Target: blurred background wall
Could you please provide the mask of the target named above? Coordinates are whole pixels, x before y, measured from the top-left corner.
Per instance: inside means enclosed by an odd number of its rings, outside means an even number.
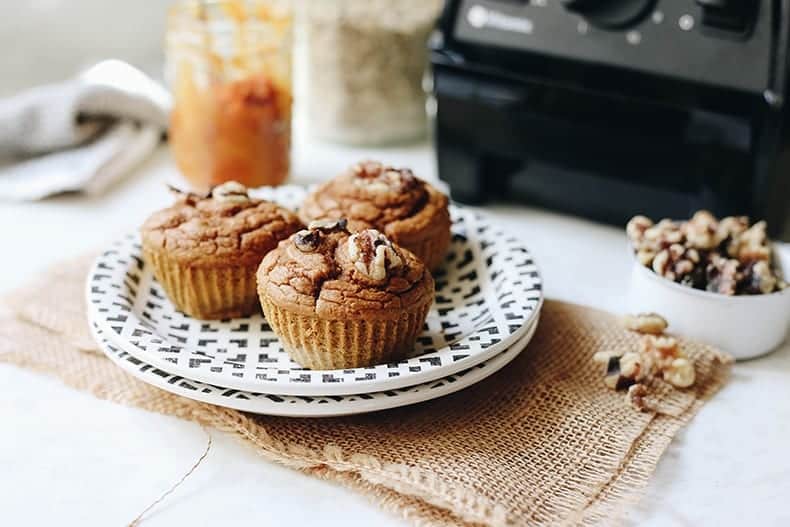
[[[167,7],[173,0],[26,0],[22,1],[2,0],[0,4],[0,75],[0,97],[33,85],[68,78],[83,68],[105,58],[119,58],[134,64],[156,78],[162,78],[163,40]]]

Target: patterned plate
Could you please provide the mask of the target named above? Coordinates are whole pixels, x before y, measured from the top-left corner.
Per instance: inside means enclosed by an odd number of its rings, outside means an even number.
[[[262,414],[295,417],[324,417],[364,413],[413,404],[447,395],[469,386],[491,375],[512,361],[525,348],[532,337],[538,324],[536,319],[525,335],[509,348],[488,360],[449,376],[413,386],[378,392],[349,395],[307,396],[293,396],[256,393],[219,387],[191,380],[169,373],[138,359],[109,342],[96,324],[92,325],[94,336],[106,355],[121,368],[139,379],[172,393],[196,400],[243,411]]]
[[[114,344],[142,360],[171,373],[210,384],[247,391],[293,395],[343,395],[395,389],[437,379],[469,368],[505,350],[523,335],[537,315],[542,301],[541,278],[530,254],[519,238],[496,228],[490,220],[466,208],[452,206],[453,238],[444,267],[436,275],[436,301],[417,343],[413,357],[399,362],[342,370],[307,370],[292,362],[262,315],[223,321],[202,321],[193,319],[175,310],[143,261],[138,236],[129,235],[115,243],[98,258],[88,278],[87,289],[90,317]],[[291,186],[265,190],[258,195],[294,208],[306,194],[304,188]]]

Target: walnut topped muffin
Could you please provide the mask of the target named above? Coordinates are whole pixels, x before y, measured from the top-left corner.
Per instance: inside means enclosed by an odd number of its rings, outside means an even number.
[[[258,310],[255,283],[255,272],[263,257],[281,241],[303,227],[295,214],[271,202],[250,198],[245,187],[237,182],[228,182],[213,189],[206,195],[178,192],[176,204],[151,215],[141,227],[143,258],[152,266],[154,274],[178,309],[197,319],[219,319],[250,315]]]
[[[352,232],[372,228],[381,232],[398,245],[411,251],[433,271],[442,263],[450,240],[450,220],[447,197],[426,182],[416,177],[410,169],[390,167],[374,160],[356,164],[344,173],[321,185],[307,197],[299,212],[302,219],[306,224],[314,220],[348,218],[348,227]]]
[[[257,274],[258,291],[265,316],[294,360],[305,367],[321,369],[360,367],[401,359],[411,351],[433,301],[434,282],[425,265],[409,251],[393,243],[379,231],[369,229],[350,234],[345,220],[311,222],[308,229],[297,232],[264,257]]]

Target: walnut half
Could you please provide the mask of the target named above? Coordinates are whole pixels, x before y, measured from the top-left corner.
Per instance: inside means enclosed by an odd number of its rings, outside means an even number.
[[[658,335],[662,334],[666,329],[668,325],[667,321],[661,316],[655,313],[640,313],[636,315],[627,315],[623,317],[624,326],[628,329],[640,333]]]
[[[368,229],[351,235],[347,241],[348,253],[356,271],[366,278],[377,282],[385,280],[389,271],[402,266],[403,261],[400,255],[391,242],[385,235],[374,229]]]
[[[241,203],[249,201],[249,197],[247,187],[236,181],[229,181],[220,185],[213,187],[210,192],[210,196],[216,200],[221,202],[234,203]]]
[[[308,229],[313,230],[318,230],[326,233],[346,231],[348,222],[347,218],[339,218],[341,219],[317,220],[311,221],[308,226]]]
[[[362,186],[371,191],[379,193],[395,192],[399,191],[401,192],[413,189],[417,184],[417,179],[409,168],[396,168],[388,166],[376,161],[366,161],[354,165],[351,170],[355,177],[354,181],[356,185]]]
[[[694,365],[688,358],[682,357],[673,360],[668,366],[663,369],[663,377],[665,381],[674,386],[680,388],[685,388],[694,384],[696,377]]]

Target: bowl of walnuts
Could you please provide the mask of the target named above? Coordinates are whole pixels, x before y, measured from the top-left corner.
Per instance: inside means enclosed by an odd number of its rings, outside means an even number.
[[[784,341],[790,328],[790,290],[782,270],[790,270],[790,249],[771,242],[768,237],[764,220],[753,223],[745,216],[731,216],[719,219],[706,211],[698,211],[689,221],[664,219],[656,223],[644,216],[636,216],[628,222],[626,229],[634,261],[628,302],[630,311],[662,313],[677,333],[710,344],[730,353],[738,359],[752,358],[772,351]]]

